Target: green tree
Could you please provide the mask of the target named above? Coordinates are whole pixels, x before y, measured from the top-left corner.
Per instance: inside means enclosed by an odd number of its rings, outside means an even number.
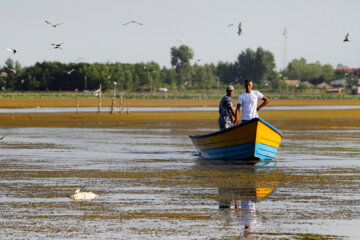
[[[235,65],[238,77],[242,82],[247,79],[252,79],[256,83],[263,85],[270,77],[274,75],[275,70],[275,62],[273,54],[269,51],[267,51],[259,47],[256,52],[248,48],[244,52],[240,53],[236,62]]]
[[[182,68],[186,66],[188,64],[190,64],[190,60],[193,58],[194,54],[192,49],[186,45],[182,45],[178,48],[174,47],[171,48],[171,65],[174,67],[178,68]]]
[[[179,48],[173,47],[171,49],[171,65],[176,68],[177,76],[177,86],[178,90],[184,90],[186,85],[190,82],[191,84],[192,74],[192,68],[190,64],[190,60],[192,59],[194,55],[193,50],[189,47],[185,45],[181,45]]]
[[[330,80],[335,78],[335,72],[333,68],[330,64],[321,65],[321,63],[317,62],[308,64],[304,58],[299,59],[295,59],[290,62],[287,67],[283,72],[283,74],[286,78],[291,79],[305,81],[309,81],[314,84],[318,84],[322,82],[329,82]]]

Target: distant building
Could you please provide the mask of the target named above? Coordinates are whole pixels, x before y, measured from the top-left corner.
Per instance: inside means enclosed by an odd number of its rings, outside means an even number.
[[[317,88],[325,89],[323,88],[328,89],[334,89],[335,87],[331,85],[326,83],[327,82],[323,82],[321,83],[316,85]]]
[[[286,84],[289,86],[293,86],[298,87],[299,86],[301,81],[299,80],[285,80]]]
[[[347,88],[349,86],[348,81],[349,80],[345,78],[343,79],[339,79],[330,81],[330,84],[334,86],[335,87],[343,87]],[[360,85],[360,79],[358,79],[358,85]],[[351,81],[353,81],[352,79]]]
[[[357,69],[359,68],[338,68],[335,70],[344,71],[345,71],[349,73],[353,73],[359,70]]]
[[[310,88],[314,87],[314,85],[307,81],[304,81],[299,84],[305,85],[305,86]]]
[[[354,87],[353,87],[351,91],[351,94],[355,95],[359,95],[360,93],[360,87],[358,86]]]
[[[330,85],[334,86],[335,87],[346,87],[348,86],[347,79],[343,78],[345,79],[338,79],[330,81]]]

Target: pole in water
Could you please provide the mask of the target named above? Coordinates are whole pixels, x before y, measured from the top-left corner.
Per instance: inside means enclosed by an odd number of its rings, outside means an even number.
[[[76,104],[76,113],[79,113],[79,99],[77,99]]]
[[[115,101],[114,97],[112,97],[112,101],[111,114],[117,113],[116,112]]]
[[[123,103],[123,98],[122,93],[120,97],[120,102],[121,114],[124,114]]]

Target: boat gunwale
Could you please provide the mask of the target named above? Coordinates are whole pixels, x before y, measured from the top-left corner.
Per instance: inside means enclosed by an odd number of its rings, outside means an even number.
[[[247,124],[251,123],[255,121],[259,121],[263,123],[267,126],[273,130],[281,136],[283,136],[282,132],[261,118],[254,118],[244,123],[240,123],[239,125],[235,126],[222,130],[217,131],[212,133],[197,135],[189,135],[190,138],[204,138],[221,134],[227,131],[231,131],[232,130],[243,126]]]

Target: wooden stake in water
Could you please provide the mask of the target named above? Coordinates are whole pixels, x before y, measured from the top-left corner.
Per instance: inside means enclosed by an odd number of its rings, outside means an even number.
[[[129,103],[127,106],[127,114],[131,113],[130,112],[129,107]]]
[[[116,97],[116,88],[117,82],[113,82],[114,84],[114,89],[113,93],[112,102],[111,112],[112,114],[116,113],[115,99]]]
[[[114,96],[113,98],[112,96],[112,101],[111,114],[112,114],[116,113],[115,100]]]
[[[120,104],[121,114],[123,114],[124,113],[123,108],[123,97],[121,93],[120,98]]]
[[[77,99],[76,104],[76,113],[79,113],[79,99]]]

